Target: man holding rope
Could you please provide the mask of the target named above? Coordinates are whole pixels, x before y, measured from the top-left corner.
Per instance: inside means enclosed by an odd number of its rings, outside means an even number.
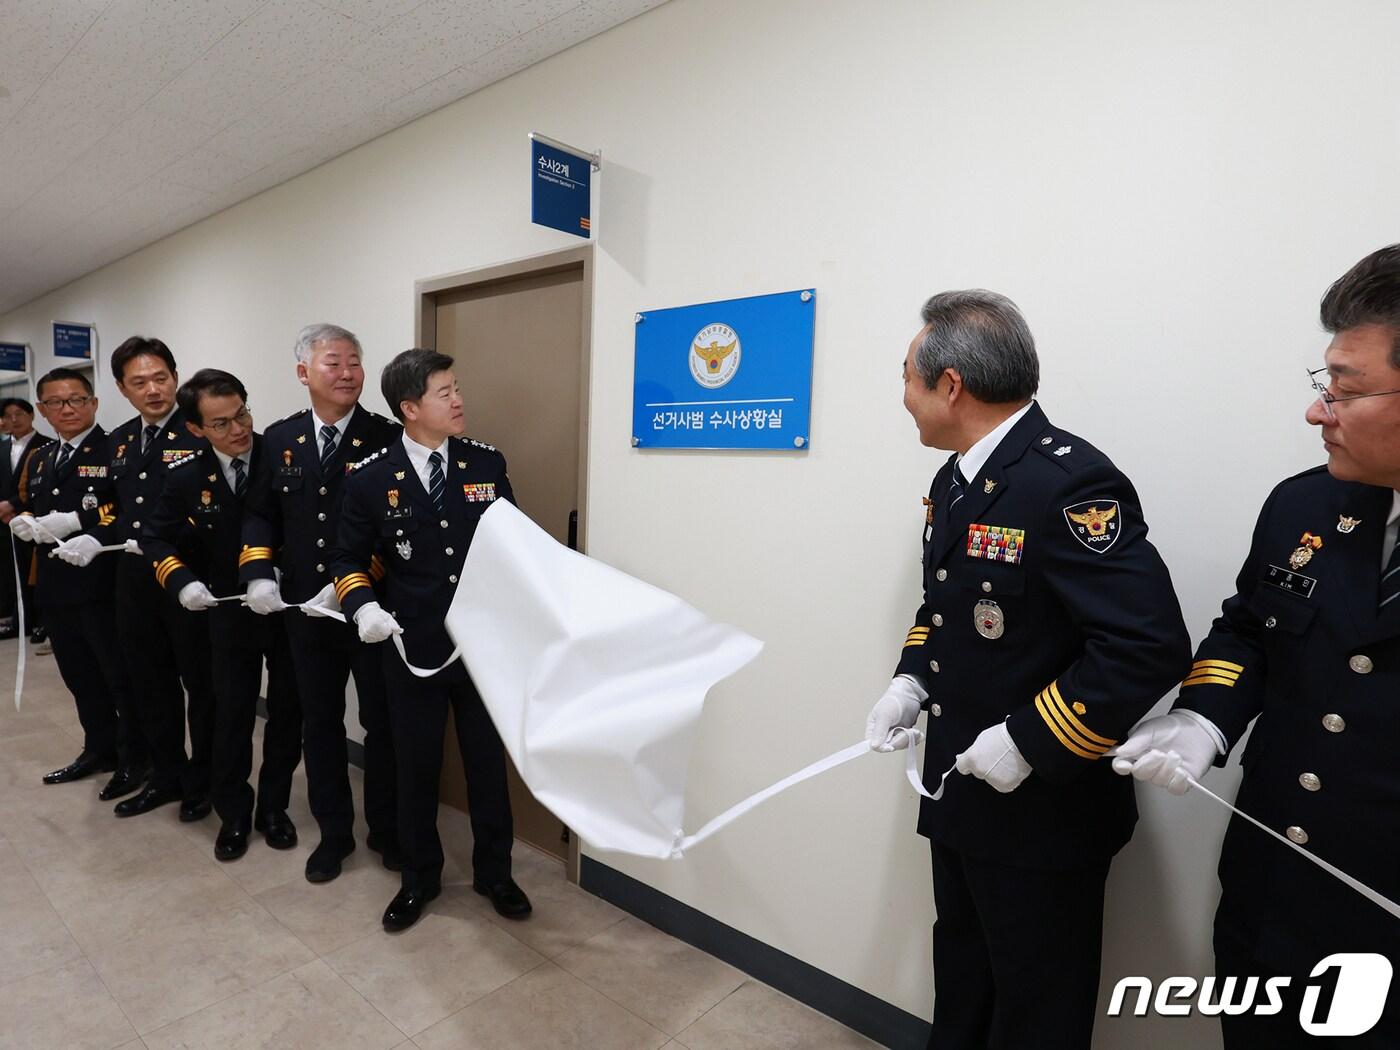
[[[1144,721],[1118,749],[1114,769],[1181,794],[1227,756],[1253,724],[1236,805],[1297,846],[1336,866],[1393,901],[1400,893],[1395,841],[1400,801],[1400,543],[1400,259],[1399,243],[1370,254],[1333,285],[1321,301],[1321,326],[1332,335],[1323,368],[1311,374],[1315,398],[1305,417],[1319,429],[1329,462],[1280,483],[1265,502],[1236,589],[1200,646],[1172,713]],[[1289,977],[1284,1010],[1268,1017],[1254,1013],[1221,1017],[1226,1050],[1314,1046],[1317,1040],[1300,1027],[1300,1001],[1315,966],[1333,952],[1371,952],[1400,962],[1400,927],[1362,896],[1350,892],[1319,868],[1236,816],[1229,825],[1219,864],[1222,893],[1213,931],[1218,976]],[[1376,1026],[1349,1045],[1394,1047],[1400,1040],[1400,1009],[1393,1004]]]

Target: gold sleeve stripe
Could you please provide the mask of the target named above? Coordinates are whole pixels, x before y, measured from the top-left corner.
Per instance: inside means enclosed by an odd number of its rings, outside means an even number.
[[[921,628],[911,628],[907,635],[908,638],[913,638],[917,637],[921,638],[925,638],[930,634],[930,629],[925,627]]]
[[[371,581],[366,573],[352,573],[335,581],[335,588],[338,600],[342,602],[350,591],[360,587],[371,587]]]
[[[164,587],[170,575],[178,569],[186,567],[178,557],[171,556],[158,563],[155,567],[156,578],[160,586]]]
[[[1037,698],[1035,702],[1037,710],[1052,732],[1067,749],[1082,758],[1093,760],[1102,757],[1103,751],[1092,751],[1083,747],[1071,739],[1056,720],[1049,706],[1046,702],[1044,691]]]
[[[381,558],[379,555],[373,555],[369,570],[369,574],[372,579],[377,582],[383,579],[386,573],[385,567]]]
[[[1118,741],[1101,736],[1087,729],[1074,712],[1063,700],[1056,681],[1050,684],[1048,691],[1058,710],[1073,730],[1090,745],[1102,745],[1106,748],[1114,746]]]
[[[244,547],[239,556],[238,563],[241,567],[250,562],[260,560],[272,560],[274,555],[271,547]]]
[[[1197,672],[1188,677],[1182,684],[1182,688],[1201,685],[1220,685],[1232,688],[1236,683],[1237,679],[1221,675],[1213,674],[1206,672]]]
[[[1216,671],[1232,672],[1237,676],[1242,673],[1244,669],[1243,665],[1222,660],[1202,659],[1194,662],[1192,666],[1193,671],[1208,669]]]
[[[97,523],[101,526],[111,526],[116,520],[116,515],[112,513],[115,504],[109,503],[98,508],[99,519]]]

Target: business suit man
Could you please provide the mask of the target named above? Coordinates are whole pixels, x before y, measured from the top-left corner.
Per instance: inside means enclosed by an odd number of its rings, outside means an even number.
[[[937,923],[932,934],[936,996],[929,1050],[1082,1050],[1091,1040],[1099,972],[1104,886],[1112,857],[1129,839],[1137,816],[1132,792],[1101,758],[1181,676],[1189,656],[1189,641],[1167,569],[1151,544],[1135,488],[1103,452],[1051,422],[1033,399],[1040,370],[1031,333],[1013,302],[993,292],[945,292],[929,299],[905,360],[905,402],[924,445],[956,450],[934,477],[926,502],[921,606],[905,639],[895,677],[867,720],[868,741],[877,751],[903,747],[922,707],[930,713],[923,780],[933,789],[947,768],[957,766],[941,801],[922,801],[918,831],[930,838]]]
[[[22,398],[7,398],[0,402],[0,416],[6,428],[6,436],[0,442],[0,523],[8,525],[20,506],[19,482],[28,456],[54,440],[33,428],[34,407]],[[0,568],[0,640],[18,635],[17,614],[22,607],[25,626],[32,638],[38,628],[34,615],[32,572],[34,545],[14,539],[8,547]],[[15,566],[17,561],[19,581],[17,590]],[[39,630],[35,641],[43,640],[43,633]]]
[[[1397,243],[1367,256],[1334,284],[1321,301],[1321,325],[1332,335],[1305,419],[1319,430],[1329,461],[1279,483],[1264,504],[1234,590],[1200,646],[1171,713],[1145,721],[1121,747],[1114,768],[1181,794],[1227,758],[1252,724],[1236,804],[1295,844],[1346,871],[1393,900],[1400,896],[1400,869],[1393,855],[1400,817],[1400,545],[1400,247]],[[1400,963],[1400,935],[1393,917],[1236,816],[1230,822],[1218,864],[1222,893],[1214,923],[1216,973],[1223,977],[1289,977],[1282,1012],[1220,1017],[1226,1050],[1301,1050],[1320,1042],[1300,1025],[1300,1001],[1315,966],[1332,953],[1376,953]],[[1388,1007],[1372,1028],[1348,1038],[1348,1046],[1374,1048],[1400,1046],[1400,991],[1391,988]]]

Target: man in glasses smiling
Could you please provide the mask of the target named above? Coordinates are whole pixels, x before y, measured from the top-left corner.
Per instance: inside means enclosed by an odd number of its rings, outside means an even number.
[[[1400,815],[1400,546],[1400,253],[1399,243],[1367,255],[1329,289],[1321,303],[1321,324],[1332,336],[1322,369],[1310,373],[1316,396],[1305,415],[1319,429],[1329,462],[1281,483],[1266,501],[1236,590],[1202,643],[1172,713],[1143,722],[1120,748],[1113,768],[1180,794],[1224,760],[1252,723],[1237,804],[1294,843],[1344,870],[1393,900],[1400,894],[1400,872],[1393,853]],[[1400,940],[1394,920],[1302,858],[1235,817],[1226,835],[1219,866],[1223,894],[1214,921],[1217,976],[1290,976],[1285,1009],[1272,1016],[1221,1016],[1226,1048],[1311,1046],[1299,1023],[1299,1003],[1313,967],[1333,952],[1378,953],[1400,963]],[[1400,994],[1392,993],[1390,1008],[1367,1033],[1355,1033],[1358,1047],[1396,1046],[1400,1039]]]

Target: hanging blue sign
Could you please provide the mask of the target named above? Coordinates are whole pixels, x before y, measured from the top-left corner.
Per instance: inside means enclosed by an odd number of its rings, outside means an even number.
[[[92,360],[92,331],[90,326],[54,322],[53,327],[54,356],[64,358],[78,358],[86,360]]]
[[[591,161],[532,138],[532,222],[589,239],[591,226]]]
[[[814,333],[815,292],[809,289],[639,313],[636,318],[633,425],[633,446],[647,448],[803,450],[809,446]]]
[[[0,371],[13,372],[27,372],[27,344],[0,343]]]

